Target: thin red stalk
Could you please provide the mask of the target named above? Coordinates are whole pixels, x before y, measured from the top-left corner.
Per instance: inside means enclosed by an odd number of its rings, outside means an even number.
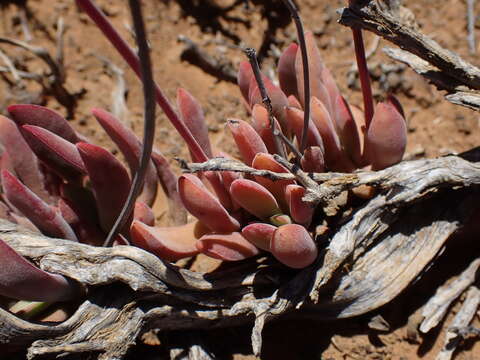
[[[356,59],[358,68],[362,91],[364,105],[365,121],[367,130],[368,129],[374,113],[374,104],[372,92],[369,72],[366,59],[362,33],[361,29],[356,28],[352,28],[353,38],[354,42]]]
[[[77,3],[94,22],[132,69],[141,80],[140,60],[132,49],[114,28],[110,22],[97,6],[90,0],[76,0]],[[208,158],[191,133],[184,123],[180,119],[158,85],[155,82],[155,91],[156,101],[175,128],[185,141],[192,154],[194,154],[199,161],[207,161]]]

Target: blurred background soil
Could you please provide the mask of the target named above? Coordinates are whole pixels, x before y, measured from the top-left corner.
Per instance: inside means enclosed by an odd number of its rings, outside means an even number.
[[[246,60],[241,48],[254,47],[260,52],[263,72],[274,77],[279,52],[296,39],[295,29],[279,0],[249,2],[230,0],[144,0],[145,11],[156,79],[169,99],[174,103],[177,89],[183,86],[203,104],[214,146],[232,152],[232,141],[225,129],[225,120],[230,117],[247,119],[238,88],[232,81],[240,61]],[[25,41],[32,45],[42,47],[55,57],[58,51],[58,32],[63,20],[63,35],[64,93],[48,84],[49,68],[38,56],[22,48],[0,43],[0,70],[7,68],[9,60],[19,73],[17,78],[10,72],[0,72],[0,113],[5,115],[8,104],[30,102],[48,106],[71,118],[72,124],[82,133],[116,153],[115,148],[89,112],[94,106],[114,111],[141,136],[143,104],[139,82],[87,17],[80,12],[72,0],[37,0],[11,1],[1,0],[0,5],[0,36]],[[371,331],[367,325],[373,315],[331,323],[321,322],[310,319],[278,321],[266,326],[264,344],[264,359],[434,359],[443,343],[445,329],[440,329],[427,336],[415,338],[409,336],[407,321],[446,279],[439,277],[422,279],[394,302],[377,311],[390,323],[390,332]],[[383,54],[382,47],[391,45],[366,33],[366,49],[372,54],[368,62],[372,68],[374,93],[379,100],[390,91],[399,97],[407,114],[409,137],[406,158],[431,157],[464,151],[479,145],[479,114],[451,104],[443,99],[443,95],[406,67],[391,60]],[[345,5],[346,1],[334,0],[297,0],[306,27],[314,33],[326,64],[330,68],[346,98],[354,104],[361,104],[358,80],[352,72],[354,60],[350,30],[338,24],[336,10]],[[475,65],[480,65],[478,45],[474,54],[468,51],[465,1],[455,0],[434,1],[426,0],[407,0],[403,3],[414,13],[422,31],[445,47],[456,52]],[[249,345],[250,327],[241,327],[208,332],[157,334],[155,341],[171,345],[198,338],[220,359],[253,359]],[[162,113],[157,111],[156,145],[178,170],[172,158],[188,156],[182,141]],[[126,0],[98,0],[99,4],[122,34],[133,44],[133,40]],[[138,345],[131,354],[132,359],[148,358],[159,359],[167,358],[162,346]],[[217,65],[212,69],[201,69],[186,48],[194,44]],[[456,360],[480,359],[480,345],[468,340],[457,353]],[[462,270],[461,258],[453,257],[434,266]],[[156,211],[160,222],[165,208],[159,200]],[[477,1],[476,13],[480,15],[480,5]],[[474,31],[480,41],[480,28]],[[455,306],[446,322],[455,314]],[[478,315],[474,324],[479,325]]]

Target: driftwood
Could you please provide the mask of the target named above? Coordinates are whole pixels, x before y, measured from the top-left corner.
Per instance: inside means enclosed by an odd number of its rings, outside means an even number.
[[[62,324],[37,324],[20,319],[0,308],[0,344],[28,348],[28,359],[85,354],[102,359],[121,359],[142,334],[152,329],[164,331],[234,326],[253,322],[252,344],[255,355],[261,353],[263,324],[285,314],[306,315],[320,319],[335,319],[351,317],[366,313],[388,303],[428,270],[437,257],[441,255],[447,241],[464,226],[473,215],[478,216],[478,191],[480,183],[480,148],[463,155],[404,162],[378,172],[307,174],[287,163],[293,174],[260,173],[239,163],[218,159],[202,164],[183,164],[185,171],[230,170],[276,178],[293,177],[308,189],[306,199],[324,210],[330,227],[316,263],[300,271],[288,270],[268,256],[228,265],[210,274],[196,273],[163,261],[139,248],[124,246],[101,248],[48,237],[30,232],[0,219],[0,237],[21,254],[46,271],[62,274],[83,284],[88,291],[75,313]],[[459,98],[459,102],[466,102],[465,93],[473,98],[467,102],[475,109],[480,85],[480,71],[417,32],[413,27],[397,23],[405,17],[395,18],[401,8],[394,5],[398,2],[356,1],[352,8],[343,10],[341,23],[373,31],[413,53],[400,52],[401,56],[413,56],[410,64],[421,64],[425,69],[422,73],[450,92],[449,99]],[[362,184],[376,188],[376,196],[343,215],[343,202],[338,200],[346,192]],[[465,316],[454,323],[449,336],[476,332],[468,327],[468,317],[478,300],[477,290],[469,290],[465,307]],[[199,343],[189,349],[171,349],[170,354],[178,358],[212,358]],[[478,266],[474,261],[469,269]]]
[[[438,255],[448,238],[465,223],[477,206],[472,196],[480,183],[480,164],[455,156],[405,162],[379,172],[361,172],[354,174],[317,174],[311,178],[331,177],[322,183],[314,181],[315,187],[308,186],[312,199],[327,207],[338,192],[360,184],[370,184],[378,189],[378,195],[356,210],[335,229],[327,247],[323,249],[316,263],[302,271],[288,271],[268,257],[231,265],[213,274],[195,273],[165,262],[138,248],[127,246],[100,248],[26,232],[15,225],[4,221],[0,222],[0,237],[21,254],[46,271],[65,275],[87,286],[89,291],[85,300],[71,318],[59,325],[39,325],[18,319],[4,310],[0,311],[0,342],[28,347],[28,358],[79,353],[98,354],[99,359],[121,359],[141,334],[155,327],[161,331],[231,326],[254,321],[252,344],[257,355],[261,350],[261,332],[265,322],[300,308],[298,312],[325,319],[352,317],[375,309],[393,299],[414,280],[422,275],[428,264]],[[470,158],[480,156],[478,150],[469,154]]]

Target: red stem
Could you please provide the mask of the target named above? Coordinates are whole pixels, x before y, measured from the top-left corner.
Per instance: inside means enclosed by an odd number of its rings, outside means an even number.
[[[368,129],[374,113],[374,104],[371,86],[370,77],[365,54],[365,50],[363,40],[362,31],[357,28],[352,28],[355,50],[356,59],[358,68],[362,91],[363,97],[366,128]]]
[[[138,57],[132,49],[113,27],[110,22],[99,8],[90,0],[76,0],[79,7],[83,9],[88,16],[94,21],[97,26],[116,49],[141,80],[140,62]],[[203,150],[197,142],[188,128],[180,119],[158,85],[155,82],[155,89],[156,101],[177,131],[185,141],[188,147],[191,152],[200,163],[208,160],[208,158]]]

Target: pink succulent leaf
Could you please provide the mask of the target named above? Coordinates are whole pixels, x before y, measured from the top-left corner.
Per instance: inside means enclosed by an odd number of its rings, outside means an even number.
[[[407,135],[407,130],[405,121],[401,114],[396,110],[395,106],[388,102],[386,103],[378,103],[375,108],[375,112],[366,135],[365,145],[368,150],[368,157],[373,170],[379,170],[388,167],[401,161],[406,147]]]
[[[1,219],[5,219],[11,222],[16,223],[16,219],[12,216],[12,211],[9,206],[2,201],[0,201],[0,217]]]
[[[405,120],[406,119],[405,112],[402,105],[401,104],[397,97],[392,94],[389,94],[387,97],[387,102],[393,105],[396,109],[402,116]]]
[[[303,171],[308,172],[313,172],[311,173],[317,172],[319,173],[324,172],[325,168],[324,151],[321,147],[308,147],[305,151],[301,159],[301,164]]]
[[[323,83],[328,93],[331,107],[332,114],[333,116],[335,115],[332,110],[336,109],[335,108],[335,103],[338,96],[341,96],[341,94],[336,83],[330,70],[325,66],[322,70],[321,74],[322,80]],[[335,119],[332,120],[335,121]]]
[[[220,203],[227,211],[231,211],[233,208],[233,203],[230,195],[228,191],[225,187],[223,183],[222,179],[219,173],[212,171],[208,171],[203,173],[202,173],[208,181]]]
[[[70,142],[75,143],[79,141],[79,138],[74,130],[65,118],[56,112],[48,108],[41,106],[29,104],[18,104],[9,106],[7,109],[18,126],[25,125],[32,125],[44,128]]]
[[[358,168],[362,166],[362,159],[360,138],[357,125],[354,120],[353,115],[348,104],[344,98],[339,94],[335,102],[336,122],[336,128],[345,152]]]
[[[291,95],[289,96],[288,97],[288,106],[291,107],[299,109],[302,109],[302,106],[296,96]]]
[[[25,139],[33,151],[41,161],[62,178],[71,179],[77,179],[86,173],[86,169],[81,157],[75,145],[48,130],[37,126],[29,125],[23,125],[21,129]]]
[[[242,174],[238,172],[230,171],[222,171],[220,172],[223,184],[226,191],[229,192],[230,187],[232,182],[238,179],[242,178]],[[220,157],[228,159],[232,159],[232,157],[228,154],[220,151],[216,155],[216,157]],[[232,199],[231,198],[232,204],[232,210],[236,211],[241,207]]]
[[[101,227],[106,233],[110,230],[118,216],[123,206],[128,195],[131,184],[128,173],[124,166],[107,150],[95,145],[81,142],[76,145],[79,152],[86,167],[95,196]]]
[[[213,231],[222,232],[230,232],[238,230],[240,226],[237,220],[234,219],[221,204],[217,198],[211,194],[202,182],[196,176],[189,174],[184,174],[178,178],[178,190],[183,204],[189,212],[204,224]]]
[[[238,148],[243,160],[246,165],[250,166],[256,154],[260,152],[267,153],[267,149],[262,139],[254,129],[253,127],[243,120],[231,119],[227,123],[229,128],[232,133],[234,140]]]
[[[305,268],[314,262],[318,254],[317,247],[308,231],[303,226],[296,224],[288,224],[280,227],[276,230],[272,238],[270,251],[277,260],[289,267],[297,269]]]
[[[6,151],[16,155],[13,157],[8,157],[9,166],[21,180],[28,187],[46,202],[51,202],[52,200],[48,192],[45,188],[44,181],[44,177],[40,169],[40,166],[38,160],[23,137],[13,121],[3,116],[0,116],[0,142]],[[2,155],[2,162],[7,160],[3,159],[3,155],[7,156],[5,152]],[[2,164],[4,167],[6,164]]]
[[[237,75],[237,82],[243,97],[246,101],[247,103],[249,100],[249,89],[251,81],[251,80],[254,76],[252,68],[249,62],[247,61],[242,61],[241,63],[240,61],[239,69]]]
[[[286,110],[287,117],[289,125],[292,129],[297,139],[297,142],[300,142],[302,137],[303,132],[304,120],[304,112],[296,108],[288,107]],[[314,123],[310,120],[307,135],[307,147],[314,146],[318,147],[323,148],[323,142],[322,137],[319,132]]]
[[[102,109],[96,108],[92,109],[92,113],[100,124],[120,150],[129,166],[131,177],[136,173],[140,162],[140,157],[142,145],[141,142],[134,133],[112,114]],[[150,206],[154,203],[157,193],[158,180],[156,171],[153,163],[150,161],[146,174],[144,187],[139,199]]]
[[[353,164],[342,150],[340,140],[330,114],[324,105],[319,99],[312,97],[311,100],[311,113],[313,122],[319,131],[321,135],[325,149],[325,159],[327,167],[333,170],[338,171],[351,172],[355,168]]]
[[[270,243],[274,233],[277,227],[270,224],[264,223],[253,223],[244,227],[241,232],[245,239],[246,239],[257,247],[263,250],[270,251]]]
[[[1,173],[2,186],[5,196],[9,203],[34,224],[39,229],[46,235],[54,237],[66,239],[74,241],[78,241],[77,237],[72,229],[69,225],[56,210],[56,209],[46,203],[17,179],[17,178],[4,169]]]
[[[20,300],[53,302],[70,300],[78,297],[81,293],[79,285],[61,275],[49,273],[42,270],[33,265],[11,248],[7,243],[0,239],[0,262],[2,265],[0,268],[0,295]]]
[[[11,173],[18,177],[18,175],[16,172],[12,163],[12,159],[7,151],[4,148],[4,150],[0,157],[0,169],[3,170],[7,170]]]
[[[205,153],[209,158],[212,157],[212,150],[210,140],[209,141],[208,129],[202,108],[198,101],[188,92],[184,89],[180,88],[177,91],[177,105],[180,112],[181,118],[197,141]],[[198,159],[194,159],[192,155],[192,161],[201,161]]]
[[[314,211],[314,208],[307,203],[303,201],[306,191],[304,187],[297,185],[288,185],[285,192],[285,196],[289,205],[290,214],[294,222],[302,225],[307,227],[310,225]]]
[[[254,104],[252,111],[252,126],[259,135],[267,148],[269,153],[277,153],[273,132],[270,126],[270,121],[268,112],[266,108],[259,104]],[[280,125],[275,118],[275,126],[280,129]]]
[[[281,212],[277,202],[273,195],[264,187],[257,182],[245,179],[238,179],[231,184],[230,191],[233,199],[245,210],[255,216],[261,219],[266,219],[273,215]]]
[[[324,64],[313,34],[309,31],[305,33],[305,37],[307,49],[310,78],[310,84],[311,96],[315,96],[323,102],[330,113],[332,107],[330,101],[330,96],[326,87],[322,81],[322,73],[324,68]],[[300,50],[297,51],[295,64],[298,90],[301,104],[305,104],[303,69],[303,64]]]
[[[255,176],[255,181],[263,186],[271,192],[284,212],[288,211],[288,205],[285,198],[285,189],[289,184],[293,184],[296,182],[293,180],[281,180],[273,181],[265,177]],[[289,173],[288,169],[280,164],[274,159],[272,155],[263,153],[258,153],[255,157],[252,163],[252,167],[256,169],[269,170],[278,173]]]
[[[175,261],[187,257],[194,256],[200,252],[195,245],[197,240],[195,229],[197,222],[171,227],[153,227],[145,224],[139,221],[135,220],[132,224],[130,232],[133,244],[150,252],[162,259],[169,261]]]
[[[294,43],[292,43],[284,50],[279,59],[278,65],[277,67],[280,86],[284,93],[288,96],[294,95],[292,96],[298,97],[298,93],[296,76],[295,63],[298,45]]]
[[[152,159],[157,171],[158,179],[167,198],[169,211],[168,210],[168,215],[172,224],[175,225],[184,225],[187,221],[187,213],[180,198],[177,188],[178,177],[172,170],[168,160],[164,157],[162,153],[155,149],[152,151]]]
[[[155,215],[153,211],[148,205],[143,202],[139,201],[138,200],[135,204],[134,211],[134,220],[138,221],[150,226],[154,226],[155,222]]]
[[[68,204],[65,200],[59,199],[57,206],[62,216],[75,232],[80,242],[88,244],[95,246],[101,246],[103,243],[105,235],[98,226],[98,225],[83,216],[83,214],[78,214],[74,211],[73,207]]]
[[[207,234],[203,236],[196,242],[196,246],[199,251],[211,257],[225,261],[240,261],[256,255],[260,252],[255,246],[244,238],[240,232],[233,232],[231,233],[219,234],[215,233],[211,234]]]

